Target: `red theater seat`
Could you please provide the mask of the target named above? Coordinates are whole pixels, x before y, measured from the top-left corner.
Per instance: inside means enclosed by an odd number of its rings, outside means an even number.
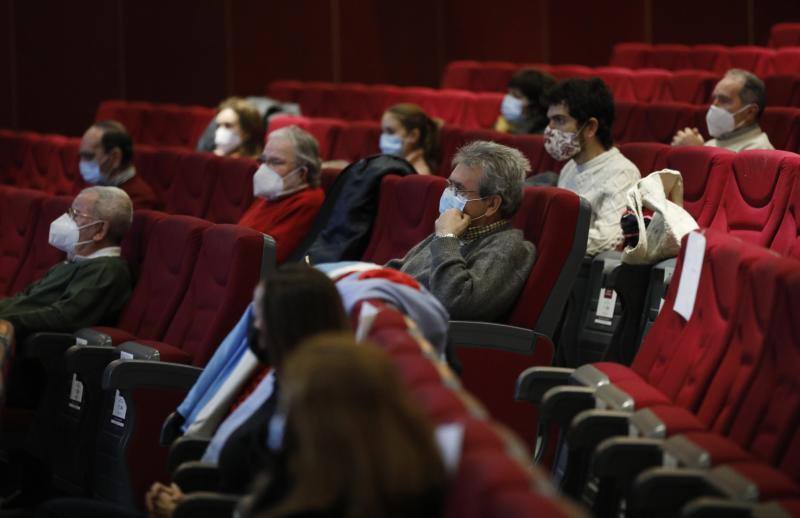
[[[619,43],[614,45],[612,55],[609,62],[611,66],[630,68],[632,69],[643,68],[646,66],[651,48],[650,44],[634,42],[629,43]]]
[[[730,56],[730,48],[722,45],[707,44],[705,45],[696,45],[692,48],[691,57],[691,66],[686,68],[691,68],[711,71],[718,74],[722,74],[732,67]]]
[[[670,70],[677,70],[691,68],[691,50],[687,45],[673,44],[660,44],[653,45],[653,49],[649,56],[647,63],[647,67]]]
[[[314,136],[318,143],[321,158],[324,160],[335,158],[333,154],[339,135],[345,126],[344,121],[338,119],[320,118],[313,118],[287,115],[283,116],[272,117],[269,122],[268,133],[280,128],[292,125],[295,125],[307,131]]]
[[[773,59],[775,55],[775,51],[769,48],[754,46],[736,46],[730,48],[730,62],[731,68],[737,68],[750,71],[761,77],[773,73]]]
[[[666,167],[681,172],[684,185],[684,207],[692,216],[701,228],[709,226],[716,212],[731,170],[731,163],[735,154],[727,150],[703,146],[704,147],[683,147],[671,148],[667,151],[666,160]]]
[[[46,194],[39,191],[24,189],[19,189],[3,186],[0,190],[0,294],[9,295],[19,272],[26,260],[32,247],[33,231],[37,224],[43,203],[47,198]]]
[[[791,74],[781,75],[774,74],[763,78],[766,90],[766,102],[767,106],[800,106],[800,79],[796,76]]]
[[[643,142],[638,143],[632,142],[619,145],[620,151],[630,160],[635,164],[643,177],[654,171],[662,169],[666,167],[666,158],[668,153],[672,148],[668,145],[659,143]]]
[[[441,177],[414,175],[404,177],[389,175],[382,180],[378,210],[369,243],[362,259],[366,261],[383,264],[391,259],[403,257],[411,248],[433,232],[433,223],[438,216],[438,204],[446,182]]]
[[[764,112],[761,119],[760,124],[763,130],[768,136],[775,149],[793,152],[800,150],[800,109],[796,108],[780,107],[767,107]]]
[[[776,151],[744,151],[736,154],[732,163],[732,174],[728,177],[719,206],[711,223],[710,227],[764,247],[769,247],[774,239],[787,207],[791,190],[800,160],[796,154]]]
[[[666,80],[667,84],[668,94],[664,94],[661,100],[666,101],[683,102],[693,104],[708,104],[714,87],[721,77],[711,71],[693,70],[682,70],[673,72]]]
[[[246,210],[250,207],[254,199],[253,188],[253,176],[258,165],[252,158],[215,157],[211,161],[211,189],[208,207],[203,216],[206,219],[215,223],[237,223]]]
[[[186,216],[171,216],[155,223],[147,240],[147,248],[137,281],[132,294],[125,307],[115,328],[99,327],[93,329],[108,336],[113,344],[134,338],[145,339],[162,339],[183,297],[193,273],[195,264],[202,240],[202,233],[211,224],[202,220]]]
[[[344,160],[348,162],[354,162],[362,158],[378,153],[381,130],[380,122],[362,121],[351,121],[343,126],[340,130],[339,135],[331,152],[331,157],[335,160]]]
[[[800,65],[800,47],[792,47],[790,48],[782,48],[777,50],[773,58],[773,71],[775,74],[796,75]],[[796,104],[792,104],[792,106],[796,106]]]
[[[769,41],[769,46],[773,48],[800,46],[800,23],[777,23],[772,26],[770,30]]]

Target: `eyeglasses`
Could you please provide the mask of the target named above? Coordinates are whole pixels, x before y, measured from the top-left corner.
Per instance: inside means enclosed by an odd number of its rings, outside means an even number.
[[[76,216],[82,216],[88,219],[93,219],[95,218],[91,215],[83,212],[78,211],[72,207],[68,207],[67,212],[68,216],[73,220],[76,220]]]
[[[454,191],[456,195],[462,196],[468,193],[479,193],[479,191],[466,189],[458,188],[455,183],[448,179],[446,182],[446,188],[450,189]]]

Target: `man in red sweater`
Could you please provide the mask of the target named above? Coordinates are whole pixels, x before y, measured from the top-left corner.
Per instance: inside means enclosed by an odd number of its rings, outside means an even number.
[[[270,133],[259,161],[261,165],[253,177],[255,201],[240,219],[239,224],[269,235],[275,239],[277,247],[277,262],[282,263],[304,239],[324,201],[324,192],[320,187],[321,161],[317,142],[313,136],[295,125],[278,129]]]
[[[134,209],[159,209],[160,204],[153,190],[136,172],[132,163],[133,153],[133,145],[132,140],[125,127],[119,122],[107,120],[95,123],[84,133],[80,146],[80,173],[86,183],[91,185],[112,186],[118,187],[127,193],[133,203]]]

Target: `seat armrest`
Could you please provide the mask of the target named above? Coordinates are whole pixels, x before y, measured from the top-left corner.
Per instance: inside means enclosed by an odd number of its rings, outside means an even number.
[[[182,435],[181,427],[186,419],[176,411],[170,414],[165,420],[162,426],[159,441],[160,445],[166,447],[170,445]]]
[[[613,437],[604,440],[600,443],[594,453],[592,461],[592,470],[594,475],[600,477],[609,477],[621,480],[632,480],[646,469],[662,465],[663,453],[661,447],[663,441],[656,439],[647,439],[635,437]]]
[[[598,387],[596,395],[598,408],[606,408],[619,411],[624,411],[630,414],[635,411],[635,400],[627,393],[612,384],[609,384]]]
[[[724,497],[738,500],[755,502],[759,500],[759,489],[757,483],[742,475],[737,471],[728,466],[723,465],[707,471],[707,479],[709,483],[719,495]]]
[[[540,418],[543,422],[550,421],[556,421],[563,429],[567,429],[575,416],[583,410],[593,409],[595,406],[595,390],[587,387],[563,386],[558,386],[549,390],[545,393],[540,406]]]
[[[519,401],[525,401],[537,404],[541,403],[544,395],[547,391],[554,387],[562,385],[569,385],[570,376],[575,370],[568,368],[535,366],[524,370],[517,378],[515,393],[515,399]]]
[[[664,443],[665,464],[679,465],[699,469],[709,469],[711,466],[711,456],[709,452],[684,436],[679,435],[668,438]]]
[[[693,499],[705,496],[724,496],[713,487],[707,478],[708,472],[704,470],[698,470],[668,467],[659,467],[646,470],[635,479],[629,504],[633,516],[672,512],[668,515],[677,515],[680,509]]]
[[[115,360],[108,365],[103,374],[102,388],[106,390],[113,389],[128,390],[143,387],[154,387],[189,390],[201,374],[202,369],[195,367],[181,364],[143,360]]]
[[[113,345],[112,339],[108,334],[100,332],[91,328],[83,328],[74,333],[76,344],[80,345],[111,346]]]
[[[540,339],[545,340],[552,345],[550,338],[540,333],[524,328],[504,324],[472,321],[449,321],[449,338],[455,346],[493,348],[529,355],[534,353],[536,342]]]
[[[235,510],[241,497],[237,495],[209,492],[196,492],[186,496],[178,505],[173,513],[173,518],[228,518],[234,515]]]
[[[188,436],[183,436],[174,441],[169,450],[167,461],[167,472],[174,473],[182,464],[193,461],[197,461],[201,459],[211,440],[204,437],[194,437],[190,435]]]
[[[577,368],[572,376],[575,381],[582,385],[596,388],[610,383],[608,376],[602,371],[590,364],[586,364]]]
[[[118,348],[120,350],[122,359],[131,359],[157,361],[160,361],[160,354],[158,350],[152,347],[133,341],[126,341],[119,345]]]
[[[758,508],[763,507],[747,502],[735,501],[721,498],[707,497],[701,497],[688,503],[682,510],[681,515],[684,518],[716,518],[722,516],[729,518],[747,518],[758,516]],[[772,514],[766,515],[773,517],[782,516],[773,510]]]
[[[643,409],[632,413],[629,419],[631,427],[635,429],[638,435],[648,438],[657,439],[664,439],[666,436],[666,426],[659,416],[649,409]]]
[[[571,448],[586,448],[592,451],[602,441],[609,438],[628,436],[628,414],[624,412],[592,409],[583,411],[575,416],[568,431],[567,440]]]
[[[180,464],[174,471],[172,475],[172,481],[181,488],[181,491],[186,494],[198,491],[218,491],[220,480],[220,472],[218,466],[198,461],[191,461]]]

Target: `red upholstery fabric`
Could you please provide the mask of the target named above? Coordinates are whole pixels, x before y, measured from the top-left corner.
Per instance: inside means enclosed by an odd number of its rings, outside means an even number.
[[[418,385],[410,387],[413,396],[420,404],[430,420],[434,423],[443,423],[455,420],[467,414],[467,410],[463,403],[453,391],[436,381],[422,385]]]
[[[780,75],[774,74],[763,78],[766,90],[766,104],[769,106],[796,106],[800,105],[800,79],[794,75],[790,74]]]
[[[446,182],[440,177],[415,175],[404,177],[389,174],[382,180],[378,210],[371,237],[362,259],[366,261],[382,264],[393,258],[403,257],[411,248],[433,232],[433,224],[438,216],[438,204]]]
[[[336,160],[345,160],[349,162],[353,162],[370,155],[380,152],[379,145],[381,130],[379,122],[363,121],[352,121],[342,127],[331,152],[331,157]]]
[[[63,196],[44,199],[38,217],[35,222],[29,221],[28,224],[34,224],[29,252],[21,267],[16,273],[15,280],[7,294],[17,294],[34,281],[42,278],[47,271],[58,262],[65,258],[65,254],[48,243],[50,223],[65,213],[72,203],[72,197]]]
[[[337,119],[321,118],[313,118],[287,115],[283,116],[272,117],[269,122],[268,133],[286,126],[295,125],[307,131],[315,137],[318,143],[320,155],[323,160],[328,160],[334,158],[333,152],[339,135],[345,125],[343,121]]]
[[[162,339],[183,297],[192,275],[202,240],[203,231],[211,224],[202,220],[185,216],[171,216],[155,223],[148,240],[146,252],[137,283],[131,296],[122,313],[117,327],[142,339]]]
[[[791,159],[791,165],[797,166],[796,155],[784,152],[766,151],[746,151],[735,154],[732,164],[732,173],[725,185],[720,204],[712,221],[710,227],[733,235],[767,248],[775,237],[787,206],[796,170],[783,164],[787,159]]]
[[[497,492],[489,495],[487,505],[487,516],[504,517],[527,518],[570,516],[569,512],[551,498],[528,491],[520,491],[516,490]]]
[[[767,107],[762,115],[760,122],[762,129],[769,137],[774,149],[796,152],[800,149],[800,109],[796,108],[782,107]]]
[[[643,177],[654,171],[667,167],[666,162],[667,153],[673,148],[665,144],[645,142],[647,143],[625,143],[618,146],[623,155],[635,164]]]
[[[663,95],[661,100],[666,101],[684,102],[694,104],[704,104],[708,102],[714,87],[720,79],[718,75],[710,71],[686,70],[673,72],[667,80],[667,84],[669,93]]]
[[[800,259],[800,181],[795,180],[783,218],[773,239],[770,248],[784,255],[791,256]],[[795,178],[800,178],[800,165],[798,165],[798,159],[792,158],[785,161],[784,166],[793,169]]]
[[[41,207],[46,198],[45,194],[39,191],[24,189],[16,189],[9,187],[0,187],[0,295],[9,295],[18,274],[29,254],[34,234],[30,229],[35,228],[40,215]]]
[[[195,106],[182,106],[170,104],[154,104],[143,102],[119,101],[104,101],[99,106],[95,117],[97,121],[111,119],[121,122],[128,130],[135,143],[139,144],[165,146],[175,146],[187,149],[195,149],[199,138],[216,113],[214,108]]]
[[[636,103],[626,120],[615,121],[615,126],[625,124],[621,127],[618,127],[614,133],[615,139],[621,142],[653,142],[670,143],[675,133],[680,129],[694,126],[692,105],[677,103],[656,103],[650,104]]]
[[[785,497],[795,497],[800,495],[800,486],[785,475],[779,471],[764,464],[750,461],[752,462],[738,462],[725,465],[731,468],[741,476],[747,479],[757,487],[759,500],[762,501]]]
[[[210,191],[210,195],[207,209],[203,216],[206,219],[215,223],[236,223],[253,202],[253,176],[258,164],[249,158],[215,157],[211,161],[211,168],[213,187]]]
[[[707,227],[714,217],[731,170],[731,163],[735,155],[734,153],[720,148],[704,147],[679,147],[669,149],[666,158],[666,167],[679,171],[682,175],[684,186],[684,207],[692,216],[701,228]]]
[[[498,452],[477,452],[465,454],[462,458],[460,466],[446,498],[444,517],[465,518],[492,516],[488,509],[490,502],[490,495],[502,490],[529,490],[529,481],[521,465],[507,456]]]
[[[673,44],[659,44],[653,46],[653,51],[646,62],[648,67],[671,70],[676,70],[690,68],[691,61],[690,54],[690,49],[687,45]]]
[[[216,347],[236,323],[252,297],[253,290],[260,276],[263,244],[263,236],[258,232],[233,225],[215,225],[205,229],[202,236],[203,242],[198,254],[190,283],[181,302],[164,335],[163,341],[176,347],[189,356],[193,365],[203,366],[213,353]]]
[[[773,68],[775,74],[782,74],[795,75],[800,65],[800,47],[794,47],[790,48],[786,48],[778,49],[773,60]]]
[[[732,68],[738,68],[751,71],[759,76],[764,76],[773,72],[773,57],[775,54],[774,50],[762,47],[752,46],[737,46],[730,49],[730,62]]]
[[[619,43],[614,45],[612,55],[609,62],[611,66],[631,68],[642,68],[646,66],[647,53],[650,51],[650,45],[644,43],[634,42],[628,42],[624,43]]]
[[[800,23],[777,23],[772,26],[770,30],[769,40],[768,45],[773,48],[800,46]]]
[[[132,224],[121,245],[122,255],[127,261],[131,271],[134,280],[138,279],[149,244],[149,240],[154,235],[153,231],[157,222],[167,217],[167,214],[159,211],[142,210],[138,210],[134,212]]]

